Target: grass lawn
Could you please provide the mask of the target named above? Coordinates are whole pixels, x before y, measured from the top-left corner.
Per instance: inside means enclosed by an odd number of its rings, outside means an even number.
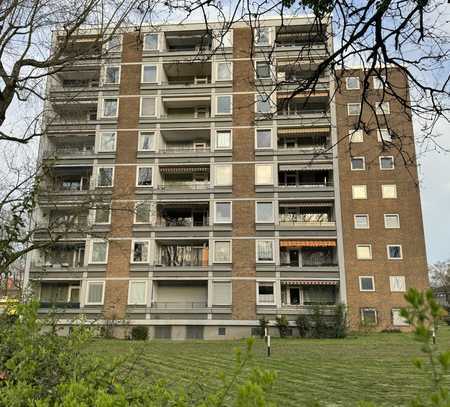
[[[273,399],[279,407],[290,406],[305,406],[318,400],[325,406],[356,406],[358,401],[363,400],[375,402],[377,406],[405,406],[412,396],[422,393],[429,385],[428,378],[420,371],[412,365],[412,360],[421,355],[420,346],[413,338],[411,334],[389,333],[375,333],[369,335],[336,340],[290,339],[277,339],[273,341],[272,356],[268,359],[264,342],[257,338],[253,351],[254,357],[253,364],[276,371],[278,376],[273,393]],[[145,380],[151,378],[159,379],[163,378],[175,385],[186,384],[199,377],[207,385],[213,386],[220,371],[229,371],[233,367],[234,357],[233,350],[237,347],[245,348],[245,341],[182,341],[178,342],[162,341],[136,342],[115,340],[96,340],[90,350],[102,355],[112,356],[123,354],[132,349],[139,351],[139,356],[132,372]],[[450,327],[443,326],[438,333],[438,342],[443,350],[450,349]],[[450,387],[450,376],[448,382]]]

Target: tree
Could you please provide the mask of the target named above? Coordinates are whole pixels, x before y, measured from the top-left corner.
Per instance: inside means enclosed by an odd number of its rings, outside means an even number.
[[[450,303],[450,259],[446,261],[441,261],[430,265],[429,268],[430,283],[436,295],[440,297],[443,305],[448,307]]]

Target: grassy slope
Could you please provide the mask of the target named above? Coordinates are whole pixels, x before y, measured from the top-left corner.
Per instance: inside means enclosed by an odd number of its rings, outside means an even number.
[[[408,334],[372,334],[367,336],[353,337],[342,340],[304,340],[290,339],[273,341],[272,356],[267,359],[264,341],[257,339],[254,348],[254,361],[258,366],[276,370],[278,375],[273,397],[280,406],[302,406],[317,401],[329,406],[355,406],[359,400],[373,401],[382,406],[403,406],[413,396],[421,393],[429,384],[422,373],[412,366],[412,360],[420,355],[419,344]],[[147,378],[165,379],[176,384],[183,384],[200,377],[202,382],[212,385],[219,371],[227,371],[233,366],[234,356],[233,349],[239,346],[245,348],[245,341],[186,341],[181,342],[153,341],[144,343],[113,340],[97,340],[93,346],[93,351],[112,356],[124,353],[128,350],[135,349],[140,353],[133,372],[140,377]],[[443,349],[450,349],[450,328],[444,327],[440,330],[438,339]]]

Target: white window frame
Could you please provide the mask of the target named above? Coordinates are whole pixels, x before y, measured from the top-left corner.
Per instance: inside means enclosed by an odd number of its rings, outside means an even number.
[[[221,82],[232,81],[233,77],[233,61],[221,60],[216,62],[216,68],[215,75],[216,73],[215,81],[217,82]],[[230,74],[230,78],[226,79],[220,79],[219,76],[219,65],[221,64],[225,64],[229,65],[230,69],[229,70]]]
[[[361,308],[360,313],[361,317],[361,321],[364,322],[364,311],[374,311],[375,313],[375,323],[370,325],[374,326],[378,325],[378,312],[376,308],[370,307],[363,307],[365,308]]]
[[[98,166],[96,167],[96,171],[95,184],[97,188],[111,188],[114,186],[115,170],[115,166],[103,165],[102,166]],[[104,169],[102,168],[111,168],[112,170],[111,181],[111,185],[105,186],[103,186],[99,185],[99,177],[100,169]]]
[[[110,36],[109,40],[104,43],[104,48],[106,52],[121,52],[122,50],[123,42],[123,38],[122,34],[115,34]],[[118,47],[114,48],[115,49],[110,48],[110,44],[111,40],[113,37],[117,37],[119,39],[118,43]]]
[[[359,288],[360,292],[374,292],[376,291],[375,284],[374,276],[359,276]],[[363,289],[362,284],[362,279],[371,279],[372,283],[372,289]]]
[[[349,142],[352,143],[363,143],[364,141],[364,131],[361,129],[356,129],[358,130],[352,129],[350,129],[349,134]],[[358,137],[356,136],[360,136],[361,140],[356,141],[355,142],[354,137]]]
[[[271,27],[267,26],[262,26],[264,27],[260,27],[254,28],[254,45],[260,47],[266,46],[270,46],[272,44],[273,40],[272,35],[272,31]],[[262,30],[260,29],[267,30],[268,32],[268,42],[262,43],[258,43],[257,38],[258,40],[258,30]]]
[[[107,264],[108,259],[109,247],[109,242],[102,239],[92,239],[90,240],[89,249],[89,264]],[[106,244],[105,260],[100,262],[93,261],[93,251],[94,243],[98,243],[96,242],[101,242]]]
[[[368,195],[367,186],[366,184],[358,184],[356,185],[352,185],[352,199],[357,200],[364,200],[368,199]],[[365,191],[365,198],[355,197],[355,189],[358,187],[364,187]]]
[[[405,276],[389,276],[390,290],[390,292],[405,292],[407,291],[406,284],[406,280]],[[401,290],[394,289],[394,282],[396,278],[401,278],[402,280],[402,285],[405,287],[403,288],[405,289]]]
[[[373,76],[373,89],[380,90],[378,89],[383,89],[383,83],[378,76]],[[386,76],[384,75],[379,75],[383,78],[384,82],[386,82]]]
[[[154,130],[141,130],[139,131],[138,140],[138,151],[141,152],[151,151],[155,151],[156,137],[156,131]],[[153,139],[152,148],[150,149],[142,149],[141,146],[141,135],[145,133],[153,133]]]
[[[386,246],[387,256],[388,260],[395,260],[393,261],[403,260],[403,249],[401,244],[389,244],[387,245]],[[392,247],[399,247],[400,249],[400,257],[396,258],[397,257],[392,257],[391,258],[389,249]]]
[[[372,245],[370,244],[356,244],[356,257],[358,260],[362,260],[367,261],[373,260],[373,256]],[[369,253],[370,257],[365,258],[361,258],[358,253],[358,248],[360,248],[361,247],[368,247],[369,249]]]
[[[141,69],[141,83],[146,84],[157,84],[159,83],[158,79],[159,69],[158,64],[150,63],[143,63]],[[145,75],[144,77],[144,72],[146,67],[155,67],[155,81],[144,81]],[[156,110],[156,101],[155,103],[155,112]]]
[[[232,224],[233,212],[233,203],[232,201],[220,200],[216,200],[218,201],[214,201],[214,223],[217,224]],[[229,220],[221,221],[217,219],[217,204],[220,203],[228,203],[230,206],[230,218]]]
[[[149,239],[144,239],[136,238],[131,240],[131,246],[130,263],[133,264],[149,264],[150,262],[151,240]],[[134,261],[134,245],[137,243],[147,243],[148,247],[147,248],[147,261]]]
[[[254,62],[254,76],[255,80],[269,80],[273,78],[273,66],[265,60],[258,60]],[[263,63],[267,65],[268,65],[269,69],[269,76],[267,77],[259,78],[257,72],[257,65]]]
[[[111,64],[110,65],[106,65],[104,68],[103,77],[103,84],[108,85],[116,85],[120,84],[121,74],[121,65]],[[108,68],[118,68],[118,82],[107,82],[107,72]]]
[[[128,295],[127,304],[130,305],[145,305],[147,304],[148,290],[148,281],[143,279],[131,279],[129,280],[128,291]],[[131,288],[133,283],[144,283],[145,285],[145,294],[144,301],[143,303],[131,302],[130,303],[131,292]]]
[[[101,116],[102,118],[113,119],[118,117],[119,105],[120,102],[118,97],[103,97],[102,100],[102,107]],[[109,116],[105,116],[105,104],[106,100],[116,100],[116,110],[114,115]]]
[[[350,116],[359,116],[361,114],[362,108],[361,103],[357,102],[359,103],[347,103],[347,115]],[[358,112],[356,113],[351,113],[350,111],[350,107],[355,105],[358,106]]]
[[[365,157],[363,156],[359,156],[355,157],[351,157],[350,161],[351,165],[351,171],[364,171],[366,170],[366,166]],[[363,168],[354,168],[353,166],[353,162],[354,158],[356,160],[362,160],[363,164]]]
[[[149,204],[150,206],[151,207],[150,202],[151,201],[136,201],[134,205],[134,216],[133,223],[136,224],[151,224],[151,209],[150,210],[149,215],[148,222],[138,222],[137,219],[137,207],[140,205],[145,204]]]
[[[259,305],[274,305],[276,304],[277,294],[277,286],[276,281],[272,280],[269,280],[265,281],[256,281],[256,304]],[[272,284],[273,290],[273,301],[272,303],[264,302],[260,302],[259,299],[259,288],[260,284],[263,285]]]
[[[232,240],[230,239],[215,239],[213,242],[213,263],[220,264],[228,264],[232,263]],[[229,260],[227,261],[220,261],[216,259],[216,242],[227,242],[229,245],[229,254],[230,252]]]
[[[354,228],[357,229],[363,229],[365,230],[370,229],[370,219],[368,214],[354,214]],[[357,224],[357,220],[356,222],[357,217],[366,217],[367,221],[367,227],[358,227]]]
[[[255,204],[255,222],[257,223],[261,223],[265,224],[270,223],[274,223],[274,211],[275,213],[274,207],[275,209],[274,201],[256,201]],[[272,206],[272,208],[271,219],[267,221],[268,220],[264,220],[258,219],[258,204],[271,204]]]
[[[382,128],[377,130],[377,138],[378,142],[392,142],[392,135],[389,130],[390,129],[384,128]],[[381,135],[384,133],[387,133],[388,138],[385,138]]]
[[[400,216],[399,214],[389,213],[388,214],[384,214],[384,225],[386,229],[400,229]],[[387,217],[390,217],[388,216],[393,217],[395,216],[397,219],[398,227],[389,227],[387,223]]]
[[[97,222],[96,219],[97,210],[102,209],[96,207],[94,213],[94,220],[93,218],[94,224],[99,225],[106,225],[111,224],[111,215],[112,211],[111,208],[111,204],[107,204],[102,206],[108,207],[108,221],[106,222]]]
[[[98,147],[97,151],[100,153],[111,153],[116,152],[117,146],[117,132],[115,131],[101,131],[97,133],[98,135]],[[113,134],[114,136],[114,145],[113,150],[103,150],[102,147],[102,136],[105,134]]]
[[[233,141],[233,133],[232,129],[228,128],[216,128],[215,131],[215,150],[228,150],[232,149]],[[218,146],[218,138],[217,134],[223,132],[228,132],[230,135],[230,145],[227,147],[222,147]]]
[[[382,199],[397,199],[398,195],[397,186],[396,184],[382,184],[381,187],[382,195]],[[395,196],[391,197],[386,197],[385,194],[385,187],[392,187],[390,186],[394,186],[395,192]]]
[[[158,51],[160,47],[159,41],[160,39],[160,33],[156,32],[146,32],[148,33],[144,33],[144,38],[142,39],[143,43],[143,51]],[[157,44],[156,49],[152,49],[152,48],[149,49],[145,47],[146,42],[145,41],[145,36],[147,36],[148,35],[156,35],[157,39],[156,44]]]
[[[392,308],[391,311],[392,324],[393,326],[402,327],[410,326],[410,325],[400,314],[401,308]],[[397,312],[399,313],[398,317],[404,320],[404,322],[403,323],[397,324],[394,323],[394,313],[398,313]]]
[[[255,185],[258,186],[273,186],[274,184],[274,168],[273,164],[255,164]],[[272,177],[272,182],[270,183],[259,183],[257,179],[257,168],[262,166],[269,167],[269,166],[271,167]]]
[[[140,101],[140,107],[139,116],[143,118],[151,117],[152,118],[157,117],[157,97],[152,95],[146,95],[142,96],[141,94]],[[155,100],[154,113],[154,115],[144,115],[142,114],[143,100],[145,99],[149,99],[151,98]]]
[[[270,264],[275,263],[275,243],[273,239],[256,239],[255,242],[255,255],[256,263],[266,263]],[[272,249],[272,260],[260,260],[258,257],[258,244],[261,242],[270,242]]]
[[[375,113],[378,115],[389,115],[390,113],[390,104],[388,101],[384,101],[382,102],[377,102],[375,106]],[[386,108],[385,110],[384,110],[380,107],[384,104]]]
[[[224,116],[231,115],[233,111],[233,96],[230,94],[216,94],[215,101],[215,114],[219,116]],[[222,113],[224,112],[219,112],[218,109],[219,105],[218,100],[221,97],[229,97],[230,99],[230,111],[228,112]]]
[[[222,164],[215,164],[214,167],[214,186],[224,187],[228,187],[232,186],[233,182],[233,165],[231,164],[224,164],[220,163]],[[229,181],[229,183],[219,183],[217,178],[217,168],[221,168],[219,167],[226,167],[231,168],[231,178]]]
[[[139,188],[153,188],[154,186],[155,171],[155,167],[152,165],[138,165],[140,166],[136,166],[136,175],[135,186]],[[152,170],[151,175],[152,173],[151,185],[140,185],[138,184],[139,180],[139,169],[141,169],[142,168],[151,168]]]
[[[269,150],[273,149],[273,133],[272,128],[264,128],[260,127],[262,128],[255,128],[255,134],[254,132],[255,142],[254,140],[256,150]],[[258,131],[269,131],[270,133],[270,146],[268,147],[259,147],[258,144]]]
[[[393,156],[380,156],[379,159],[379,166],[381,171],[391,171],[395,169],[395,161]],[[390,168],[383,168],[381,163],[382,161],[382,159],[386,159],[388,158],[392,160],[392,167]]]
[[[105,292],[105,280],[87,280],[86,283],[86,287],[85,304],[88,305],[102,305],[104,304]],[[89,302],[89,295],[90,285],[92,284],[101,284],[102,286],[102,298],[100,302]],[[80,291],[81,293],[81,288]]]
[[[266,101],[267,102],[269,103],[269,110],[266,112],[260,112],[258,108],[258,98],[264,96],[264,95],[257,93],[256,95],[255,93],[254,104],[254,110],[255,114],[264,115],[268,115],[274,113],[274,108],[272,100],[272,95],[269,95],[269,96]]]
[[[355,76],[350,76],[352,77],[346,77],[346,89],[349,90],[359,90],[360,88],[360,78]],[[357,87],[351,87],[350,88],[349,83],[351,79],[357,79]]]

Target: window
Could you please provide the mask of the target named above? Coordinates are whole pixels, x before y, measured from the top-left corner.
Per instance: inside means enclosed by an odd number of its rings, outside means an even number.
[[[377,102],[375,110],[377,115],[390,114],[390,106],[389,102]]]
[[[356,253],[357,259],[362,260],[371,260],[372,258],[372,249],[371,245],[366,245],[358,244],[360,245],[356,245]]]
[[[102,206],[98,206],[95,210],[95,218],[94,220],[96,224],[109,224],[111,220],[111,212],[110,205],[104,205]]]
[[[406,284],[405,277],[403,276],[391,276],[389,277],[390,281],[390,288],[391,292],[406,292]]]
[[[352,185],[352,198],[355,199],[367,199],[367,186],[365,185]]]
[[[230,164],[228,165],[215,165],[215,185],[218,186],[231,186],[232,184],[232,165]]]
[[[128,305],[146,305],[147,282],[145,281],[130,280],[129,283],[128,301]]]
[[[158,50],[158,34],[156,33],[149,33],[144,35],[144,39],[143,48],[145,50]]]
[[[231,241],[226,240],[228,241],[214,241],[214,262],[217,263],[230,263],[231,261]]]
[[[225,336],[226,334],[226,328],[224,327],[218,327],[218,336]]]
[[[141,97],[141,104],[140,115],[144,117],[149,117],[156,116],[156,98],[154,97]]]
[[[368,229],[369,227],[369,215],[365,214],[356,214],[358,215],[354,215],[354,225],[355,229]]]
[[[227,47],[231,47],[233,46],[233,42],[232,29],[228,26],[229,27],[225,30],[220,30],[216,32],[216,37],[215,35],[216,42],[218,47],[222,48]]]
[[[257,129],[256,132],[256,148],[259,149],[268,149],[272,148],[272,134],[271,129]]]
[[[232,289],[231,282],[227,281],[213,281],[213,296],[212,300],[214,305],[231,305],[232,301]]]
[[[220,115],[221,114],[231,114],[232,110],[232,99],[231,95],[218,95],[220,96],[216,96],[216,113]]]
[[[103,117],[107,118],[112,117],[117,117],[118,105],[118,99],[116,98],[105,98],[107,99],[103,99]]]
[[[354,130],[356,129],[351,129],[349,133],[350,142],[353,143],[360,143],[364,142],[364,134],[362,129]]]
[[[392,136],[389,130],[387,129],[379,129],[377,133],[377,137],[379,142],[392,142]]]
[[[135,205],[135,216],[134,223],[150,223],[151,206],[151,202],[137,202]]]
[[[217,65],[217,76],[216,80],[219,81],[227,81],[232,79],[232,62],[218,62]]]
[[[390,184],[386,185],[382,185],[382,198],[387,199],[393,199],[397,198],[397,189],[395,184]]]
[[[104,301],[104,281],[87,281],[86,306],[87,305],[102,305]]]
[[[256,164],[255,167],[255,184],[258,185],[273,185],[273,165],[271,164]]]
[[[99,134],[99,152],[112,152],[116,150],[116,133],[114,132],[103,132]]]
[[[149,261],[149,253],[150,245],[148,240],[133,240],[132,243],[132,256],[131,261],[134,263],[148,263]]]
[[[261,305],[264,304],[275,304],[274,286],[274,282],[257,282],[257,288],[258,292],[257,299],[257,304]]]
[[[97,187],[111,187],[113,186],[113,182],[114,168],[112,167],[99,167],[97,170]]]
[[[380,158],[379,156],[380,165],[380,169],[383,170],[390,170],[394,169],[394,157],[390,156],[381,156]]]
[[[378,321],[377,320],[377,313],[376,309],[370,308],[365,308],[361,309],[361,321],[366,325],[376,325]]]
[[[232,206],[231,202],[215,202],[215,222],[218,223],[231,223],[232,220],[231,207]]]
[[[348,115],[351,116],[356,116],[360,115],[361,109],[361,104],[359,103],[348,103],[347,106]]]
[[[217,130],[216,133],[216,149],[230,149],[232,146],[232,135],[231,130]]]
[[[152,167],[137,167],[137,180],[136,185],[139,186],[152,186],[152,177],[153,171]]]
[[[256,62],[256,67],[255,71],[257,80],[258,79],[270,79],[271,77],[271,67],[269,63],[264,61],[260,62]]]
[[[385,214],[384,216],[384,220],[385,228],[388,229],[396,229],[400,228],[399,214]]]
[[[395,326],[409,326],[409,324],[405,318],[401,316],[401,312],[400,309],[392,309],[392,324]]]
[[[387,245],[387,251],[388,259],[393,260],[400,260],[403,258],[402,251],[402,246],[400,245]]]
[[[155,132],[141,131],[139,134],[139,147],[138,147],[140,151],[149,151],[154,150],[154,146]]]
[[[155,65],[143,65],[142,70],[142,82],[145,83],[156,83],[157,81],[157,66]]]
[[[257,240],[256,243],[256,261],[259,262],[273,262],[274,260],[274,244],[273,240]]]
[[[271,106],[270,97],[267,95],[263,95],[259,94],[257,95],[256,96],[256,113],[266,114],[271,113]]]
[[[256,202],[256,222],[259,223],[273,223],[274,221],[273,206],[273,202]]]
[[[256,29],[255,30],[255,44],[258,46],[265,46],[270,44],[270,28],[268,27],[260,27]]]
[[[91,242],[91,252],[90,263],[100,264],[104,264],[107,262],[108,244],[106,241],[100,240],[95,240]]]
[[[361,276],[360,275],[359,280],[360,291],[375,291],[374,278],[373,276]]]
[[[347,90],[356,90],[360,88],[360,84],[359,77],[347,77],[346,80],[346,86]]]
[[[119,35],[114,35],[110,37],[110,39],[106,42],[105,46],[107,51],[119,52],[121,49],[121,36]]]
[[[104,83],[107,84],[118,84],[120,81],[120,67],[118,66],[106,66],[105,69]]]
[[[376,89],[383,89],[384,85],[382,84],[386,83],[386,77],[385,75],[381,75],[378,77],[379,76],[374,76],[373,79],[373,88]]]
[[[365,170],[365,158],[363,157],[355,157],[351,158],[351,170],[355,171],[358,170]]]

